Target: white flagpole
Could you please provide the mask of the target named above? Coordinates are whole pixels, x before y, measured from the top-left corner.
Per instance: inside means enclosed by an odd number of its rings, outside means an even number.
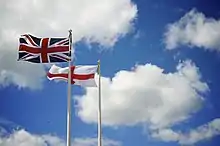
[[[71,61],[72,57],[69,62],[69,67],[68,82],[68,90],[67,105],[67,146],[71,146]],[[70,52],[71,54],[72,44],[72,30],[69,30],[69,42],[70,40],[69,44],[70,44],[69,46]]]
[[[98,62],[98,66],[99,80],[99,87],[98,91],[99,89],[98,93],[99,91],[98,95],[99,93],[98,98],[98,146],[102,146],[102,134],[101,123],[102,125],[101,116],[101,74],[100,63],[100,59]]]

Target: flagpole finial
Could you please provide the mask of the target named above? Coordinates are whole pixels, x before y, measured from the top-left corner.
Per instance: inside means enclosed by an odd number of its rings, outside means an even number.
[[[72,29],[69,29],[69,37],[73,36],[72,35]]]
[[[72,41],[72,29],[69,29],[69,36],[71,43]]]

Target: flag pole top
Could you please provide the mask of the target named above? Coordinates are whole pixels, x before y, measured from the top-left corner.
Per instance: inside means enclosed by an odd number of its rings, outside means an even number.
[[[69,29],[69,37],[72,37],[72,29]],[[72,40],[71,39],[71,41],[72,41]]]

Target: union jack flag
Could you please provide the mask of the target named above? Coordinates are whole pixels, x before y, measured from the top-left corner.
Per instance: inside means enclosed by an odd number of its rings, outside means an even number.
[[[20,45],[19,46],[19,55],[18,60],[26,61],[34,63],[43,63],[62,62],[67,62],[71,60],[71,50],[69,49],[69,45],[70,43],[69,38],[39,38],[29,34],[25,34],[20,37],[19,40]]]

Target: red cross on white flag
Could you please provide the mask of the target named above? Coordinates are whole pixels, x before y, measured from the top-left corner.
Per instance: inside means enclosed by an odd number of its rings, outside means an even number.
[[[86,87],[97,87],[97,85],[95,81],[95,74],[97,71],[98,66],[96,65],[80,65],[76,66],[71,66],[71,84],[78,85]],[[48,79],[51,80],[55,79],[68,81],[68,77],[69,67],[62,68],[58,66],[54,65],[50,68],[50,69],[48,73],[47,74]]]

